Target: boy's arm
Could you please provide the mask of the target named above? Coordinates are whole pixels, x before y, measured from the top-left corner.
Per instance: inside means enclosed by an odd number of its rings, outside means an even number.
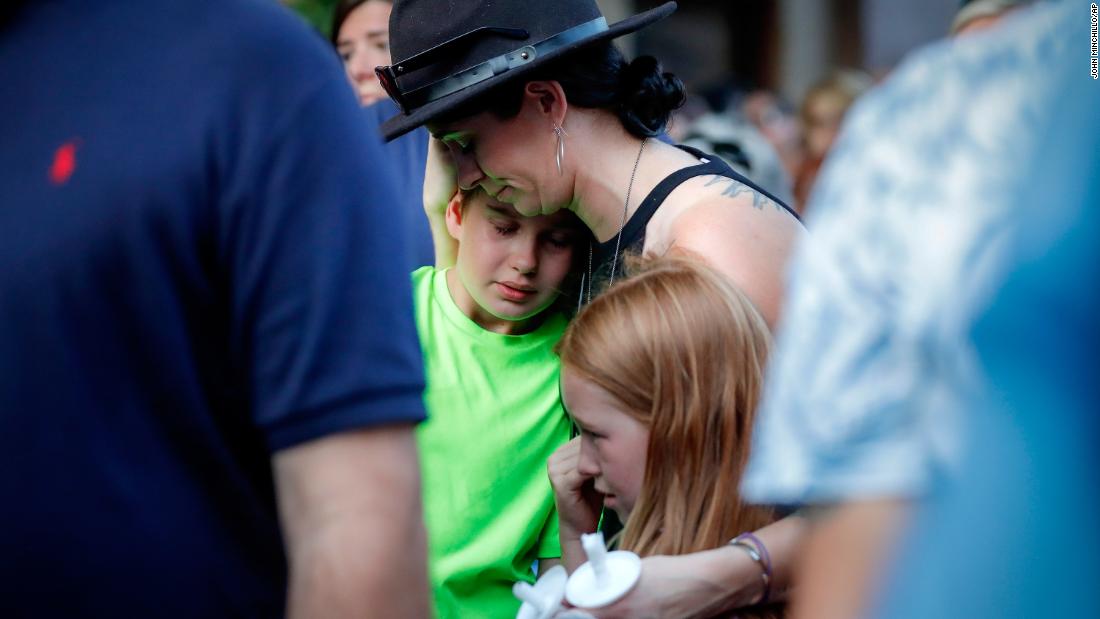
[[[423,204],[433,239],[433,245],[435,257],[435,268],[442,269],[452,267],[456,264],[458,243],[449,233],[447,229],[445,215],[448,204],[458,196],[457,178],[453,162],[444,143],[430,136],[423,191]]]

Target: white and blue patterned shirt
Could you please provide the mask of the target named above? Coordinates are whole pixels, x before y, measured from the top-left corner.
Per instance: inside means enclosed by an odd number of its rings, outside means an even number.
[[[863,498],[920,496],[935,476],[950,472],[965,415],[965,403],[983,384],[967,337],[972,321],[985,306],[1001,269],[1010,227],[1011,193],[1026,170],[1040,122],[1058,93],[1051,86],[1050,67],[1084,60],[1082,79],[1087,79],[1088,60],[1072,37],[1087,22],[1088,7],[1075,0],[1023,10],[994,30],[940,43],[914,54],[888,81],[855,104],[810,200],[809,236],[793,261],[785,308],[757,426],[752,457],[741,490],[748,501],[792,505],[826,503]]]

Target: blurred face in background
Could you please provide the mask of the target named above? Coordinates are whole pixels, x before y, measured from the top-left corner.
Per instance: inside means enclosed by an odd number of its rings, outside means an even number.
[[[810,157],[818,160],[823,159],[837,137],[844,115],[851,102],[850,98],[836,92],[828,90],[822,90],[814,93],[807,98],[803,110],[803,124],[804,148]]]
[[[743,101],[741,110],[744,116],[758,129],[777,151],[788,173],[793,177],[797,174],[802,155],[802,148],[799,122],[794,113],[785,109],[777,97],[769,91],[758,90],[747,95]]]
[[[359,97],[361,105],[366,106],[387,96],[374,73],[375,66],[390,65],[390,56],[388,27],[392,4],[389,0],[368,0],[351,11],[339,28],[336,41],[337,50],[343,60],[344,66],[348,76]]]

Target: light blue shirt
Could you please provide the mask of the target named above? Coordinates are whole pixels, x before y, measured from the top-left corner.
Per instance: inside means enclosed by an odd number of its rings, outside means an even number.
[[[835,502],[861,498],[921,496],[938,476],[953,474],[966,422],[966,405],[984,387],[969,334],[976,316],[984,310],[1005,267],[1016,190],[1031,161],[1043,121],[1060,95],[1053,67],[1082,63],[1081,79],[1088,79],[1088,9],[1071,2],[1019,12],[994,30],[940,43],[914,54],[888,81],[855,104],[810,200],[809,237],[793,260],[787,298],[742,494],[750,501],[791,505]],[[1083,38],[1067,37],[1085,27]]]
[[[1049,67],[1060,76],[1058,96],[1028,174],[1020,178],[1011,218],[1017,229],[1009,263],[1010,269],[989,308],[977,321],[970,337],[991,389],[967,408],[968,427],[958,474],[935,485],[932,498],[915,509],[914,525],[875,616],[894,619],[956,617],[998,619],[1008,617],[1100,617],[1100,405],[1097,378],[1100,374],[1100,209],[1100,85],[1087,74],[1087,49],[1075,61]],[[1087,35],[1076,25],[1064,34],[1078,45]],[[1087,6],[1074,17],[1088,16]]]

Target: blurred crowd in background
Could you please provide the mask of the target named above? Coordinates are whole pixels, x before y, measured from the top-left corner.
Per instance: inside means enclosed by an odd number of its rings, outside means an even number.
[[[1088,72],[1090,29],[1095,68],[1097,5],[1074,0],[778,0],[761,2],[574,0],[557,5],[453,0],[305,0],[127,4],[59,0],[0,8],[0,130],[0,454],[0,495],[0,616],[504,616],[509,617],[917,617],[1096,616],[1100,505],[1095,376],[1100,96]],[[555,600],[532,594],[537,578],[596,569],[587,534],[598,530],[638,557],[632,585],[606,599]]]

